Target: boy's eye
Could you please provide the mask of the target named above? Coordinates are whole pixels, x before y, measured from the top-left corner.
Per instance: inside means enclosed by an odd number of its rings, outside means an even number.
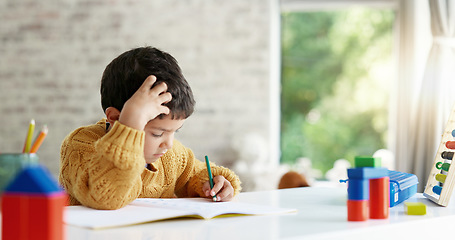
[[[163,135],[163,133],[159,134],[156,134],[152,133],[152,136],[155,137],[162,137]]]

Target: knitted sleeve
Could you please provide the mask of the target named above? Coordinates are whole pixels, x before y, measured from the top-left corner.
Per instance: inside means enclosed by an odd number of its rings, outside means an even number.
[[[187,160],[186,167],[181,176],[177,185],[176,189],[179,190],[179,185],[183,185],[184,190],[177,191],[179,197],[194,197],[198,196],[205,197],[205,194],[202,190],[203,184],[209,180],[208,174],[205,163],[195,158],[193,152],[189,149],[185,147],[186,156]],[[234,189],[234,195],[236,195],[241,191],[240,181],[237,175],[231,170],[227,168],[220,166],[215,165],[214,163],[210,162],[213,176],[221,175],[225,177],[231,184]]]
[[[104,129],[100,132],[96,125],[91,127],[81,128],[75,131],[71,134],[63,141],[61,149],[61,162],[59,180],[70,196],[70,204],[74,205],[80,204],[97,209],[117,209],[125,206],[137,198],[140,193],[142,187],[141,174],[143,172],[145,161],[143,157],[144,137],[144,132],[133,129],[116,122],[108,133],[104,134]]]

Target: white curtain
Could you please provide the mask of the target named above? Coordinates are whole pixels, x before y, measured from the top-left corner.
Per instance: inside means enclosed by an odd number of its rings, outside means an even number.
[[[418,100],[412,115],[411,124],[409,129],[411,138],[408,144],[411,144],[408,163],[403,165],[408,169],[399,169],[399,170],[416,174],[419,180],[419,191],[422,192],[425,186],[447,121],[455,102],[455,1],[451,0],[429,0],[431,20],[431,29],[433,37],[433,43],[427,61],[424,75],[421,84],[420,92],[418,96]],[[401,159],[397,159],[397,164],[400,160]]]

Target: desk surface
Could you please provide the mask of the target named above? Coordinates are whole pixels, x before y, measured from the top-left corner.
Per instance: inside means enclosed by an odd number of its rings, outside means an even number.
[[[239,194],[234,201],[299,209],[297,213],[268,216],[245,216],[214,219],[210,220],[190,219],[178,219],[103,230],[92,230],[70,226],[66,226],[67,240],[124,240],[164,239],[168,240],[179,239],[215,239],[220,240],[249,239],[351,239],[429,239],[450,233],[455,221],[455,204],[453,198],[448,207],[440,207],[418,193],[407,201],[422,202],[427,206],[427,214],[423,216],[411,216],[405,214],[403,204],[398,205],[390,209],[390,218],[383,220],[370,220],[363,222],[348,222],[346,204],[347,194],[345,188],[296,188],[292,189],[258,192],[247,192]]]

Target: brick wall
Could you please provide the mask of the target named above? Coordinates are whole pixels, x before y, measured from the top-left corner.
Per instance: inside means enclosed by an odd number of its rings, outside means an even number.
[[[56,175],[58,171],[60,143],[67,134],[79,126],[93,123],[103,117],[99,94],[99,80],[106,65],[119,54],[134,47],[149,45],[157,47],[170,53],[179,61],[185,75],[193,89],[197,103],[195,114],[186,122],[184,128],[177,134],[177,138],[194,151],[196,156],[201,159],[207,154],[214,162],[229,166],[237,156],[230,146],[232,141],[247,132],[258,132],[266,138],[270,136],[269,128],[270,30],[270,1],[256,0],[233,0],[229,1],[213,0],[164,0],[160,1],[138,0],[84,0],[80,1],[68,0],[59,1],[47,0],[1,0],[0,5],[0,152],[18,152],[22,150],[28,123],[32,117],[37,121],[37,130],[44,124],[49,125],[49,134],[39,151],[40,160]]]

